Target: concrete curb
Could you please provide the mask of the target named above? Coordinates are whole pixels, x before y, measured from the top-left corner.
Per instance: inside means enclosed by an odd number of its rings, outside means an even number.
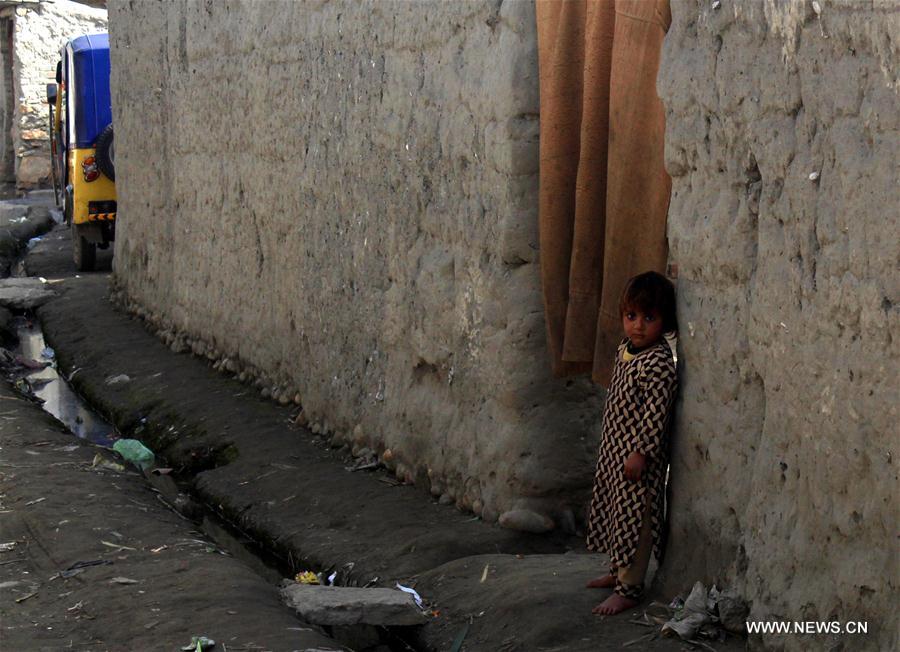
[[[51,209],[43,205],[23,203],[16,200],[0,201],[0,277],[8,276],[12,265],[22,254],[29,240],[49,232],[56,224],[51,214]]]

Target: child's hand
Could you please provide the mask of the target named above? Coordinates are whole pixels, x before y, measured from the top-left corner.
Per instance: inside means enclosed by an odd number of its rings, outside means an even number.
[[[646,463],[645,456],[636,451],[630,454],[626,460],[625,463],[624,473],[626,478],[633,481],[639,481],[643,473]]]

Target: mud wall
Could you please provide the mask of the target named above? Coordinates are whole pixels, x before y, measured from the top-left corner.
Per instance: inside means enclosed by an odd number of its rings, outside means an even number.
[[[868,620],[871,635],[858,649],[896,648],[897,560],[897,377],[900,370],[898,244],[900,121],[897,69],[900,16],[896,3],[835,3],[819,2],[675,2],[658,86],[667,108],[667,165],[674,182],[669,217],[670,254],[677,264],[683,372],[673,467],[673,530],[666,571],[668,588],[677,589],[698,578],[737,586],[753,603],[753,618],[771,620]],[[790,649],[809,649],[810,637],[796,636],[767,642]]]
[[[0,16],[14,22],[12,46],[12,65],[8,66],[6,58],[2,63],[5,84],[11,84],[14,99],[10,130],[3,135],[5,145],[11,139],[11,148],[4,147],[8,155],[10,148],[14,158],[14,173],[17,186],[25,189],[50,184],[49,121],[46,99],[46,84],[54,81],[60,47],[69,39],[79,35],[106,31],[106,11],[65,0],[55,0],[51,2],[23,3],[2,8]],[[8,163],[0,159],[0,170]],[[0,38],[6,38],[5,32]]]
[[[600,396],[585,382],[553,381],[549,376],[537,262],[538,95],[534,8],[531,2],[239,2],[109,3],[119,196],[115,273],[122,290],[159,329],[175,350],[192,348],[259,386],[282,403],[298,401],[312,429],[378,454],[400,477],[428,487],[434,495],[485,517],[518,528],[540,530],[573,524],[572,509],[583,510],[594,461]]]

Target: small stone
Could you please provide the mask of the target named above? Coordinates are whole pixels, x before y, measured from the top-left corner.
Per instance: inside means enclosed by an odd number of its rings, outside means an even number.
[[[808,176],[809,180],[812,181],[816,181],[820,178],[820,173],[817,171],[812,171]]]
[[[499,518],[499,523],[502,527],[513,530],[532,533],[543,533],[551,531],[555,528],[555,524],[553,520],[547,516],[527,509],[516,509],[502,513]]]
[[[299,392],[294,395],[293,402],[298,406],[302,404],[302,398]]]
[[[390,462],[394,459],[394,455],[392,449],[387,448],[382,455],[382,459],[384,463]]]
[[[444,505],[446,506],[451,505],[455,502],[453,497],[449,493],[445,493],[440,496],[438,501],[440,505]]]
[[[340,433],[334,433],[330,441],[330,447],[335,449],[340,448],[345,444],[344,439]]]
[[[282,406],[287,406],[293,401],[287,392],[282,392],[278,398],[278,403]]]
[[[261,390],[261,394],[263,398],[270,398],[271,394],[271,390],[267,387],[266,387]]]
[[[365,442],[365,437],[363,429],[361,424],[357,424],[353,430],[353,441],[356,443],[361,444]]]

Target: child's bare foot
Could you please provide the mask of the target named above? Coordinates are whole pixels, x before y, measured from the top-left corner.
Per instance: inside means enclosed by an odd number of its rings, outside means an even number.
[[[639,603],[635,600],[627,598],[615,593],[614,593],[597,606],[593,608],[592,613],[599,615],[613,615],[634,607]]]
[[[586,588],[614,588],[616,581],[616,576],[609,574],[593,579],[586,584]]]

